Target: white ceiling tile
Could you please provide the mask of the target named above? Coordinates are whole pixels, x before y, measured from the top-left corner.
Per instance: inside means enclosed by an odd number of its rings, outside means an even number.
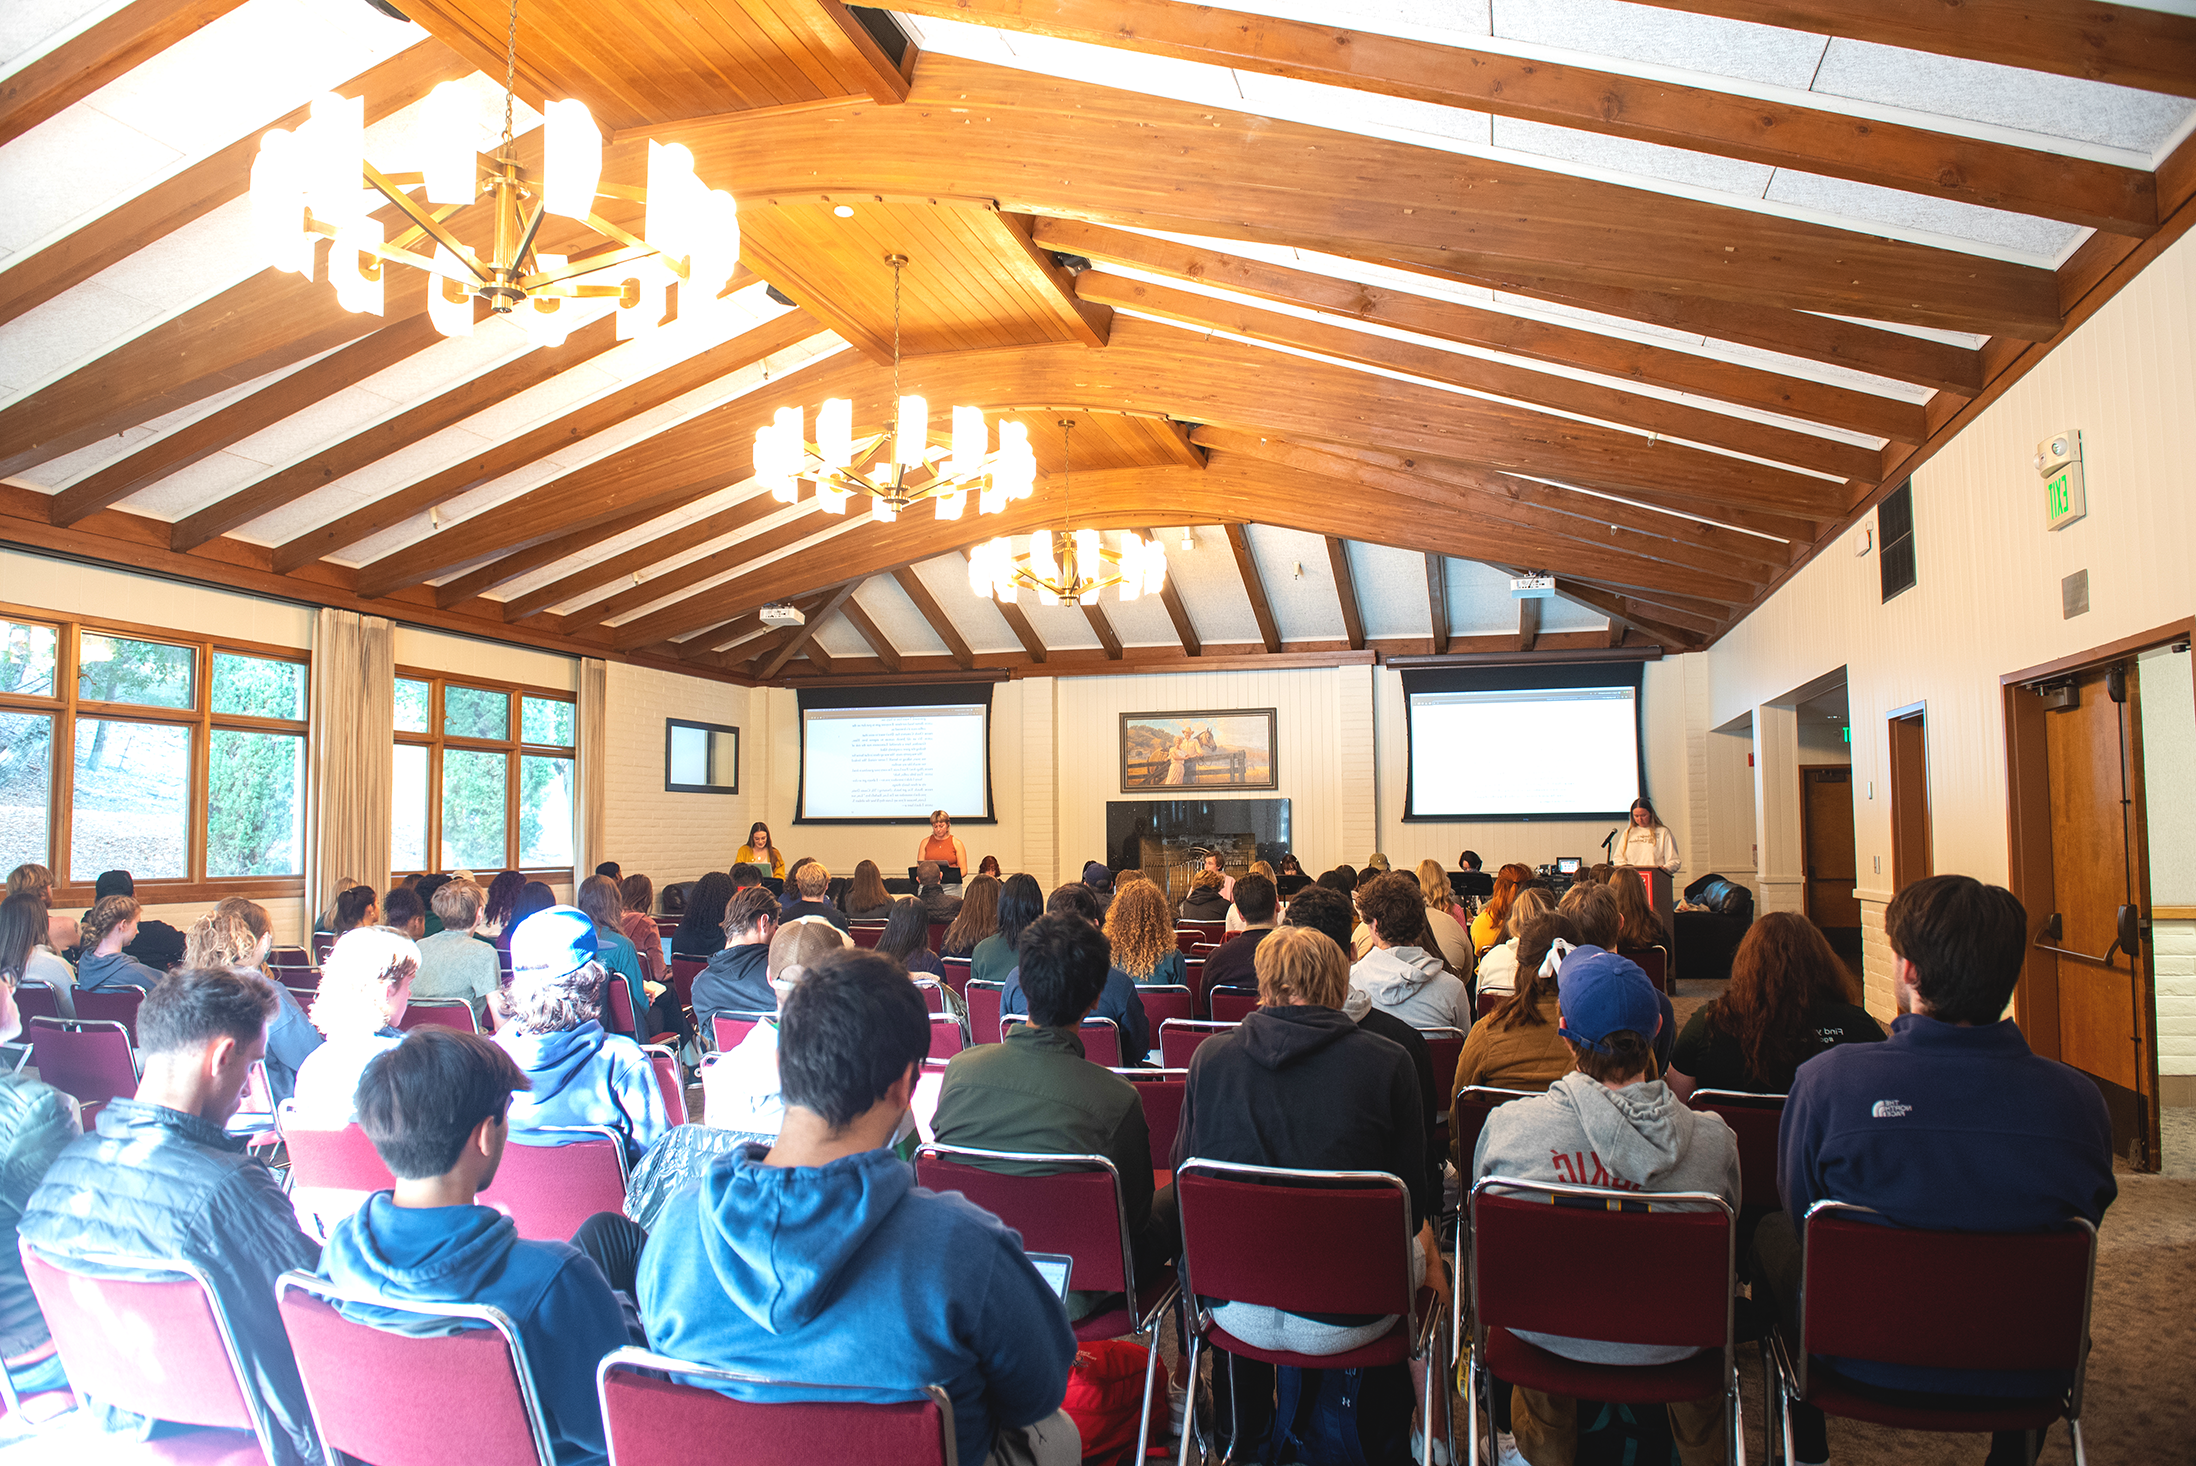
[[[1494,119],[1492,140],[1495,146],[1654,180],[1674,182],[1750,198],[1760,198],[1774,170],[1765,165],[1575,129],[1504,117]]]
[[[1280,637],[1285,642],[1341,640],[1346,635],[1324,537],[1317,534],[1260,524],[1248,527],[1247,531]]]
[[[889,649],[903,656],[945,655],[948,649],[924,615],[890,574],[882,574],[870,577],[854,596],[856,603],[873,620],[889,644]],[[954,618],[958,630],[957,604],[974,600],[963,577],[955,600],[932,593],[948,616]]]
[[[825,653],[834,658],[847,657],[865,657],[872,655],[869,646],[858,631],[840,612],[834,611],[831,616],[817,624],[811,640],[821,646]]]
[[[1213,524],[1191,527],[1192,548],[1183,547],[1183,527],[1157,527],[1168,558],[1168,576],[1175,586],[1200,641],[1207,644],[1239,644],[1257,642],[1261,635],[1224,529]]]
[[[1559,596],[1542,601],[1541,629],[1546,632],[1589,631],[1607,631],[1610,619],[1604,614]]]
[[[1049,650],[1099,649],[1102,644],[1079,606],[1061,605],[1048,607],[1038,604],[1035,595],[1025,592],[1020,605],[1032,627]]]
[[[988,598],[978,598],[969,587],[966,562],[957,554],[932,558],[915,565],[914,570],[974,654],[1022,654],[1025,648],[996,605]]]
[[[34,387],[95,350],[133,335],[146,319],[148,312],[143,302],[111,290],[94,279],[67,292],[65,311],[59,299],[0,326],[0,359],[7,360],[11,376]]]
[[[1431,624],[1423,553],[1352,541],[1348,548],[1365,631],[1368,639],[1421,638],[1429,636]]]
[[[1450,558],[1445,561],[1448,607],[1451,635],[1462,636],[1516,634],[1519,622],[1518,610],[1511,596],[1507,572],[1478,562]]]
[[[267,465],[250,460],[231,451],[213,454],[153,484],[120,502],[129,511],[167,520],[180,519],[268,473]]]
[[[0,244],[14,251],[28,247],[72,220],[134,194],[140,182],[157,177],[175,163],[182,154],[135,129],[78,104],[0,147],[0,175],[8,179],[9,206],[0,212]]]
[[[1809,33],[1609,0],[1492,0],[1493,34],[1509,39],[1779,85],[1805,87],[1821,55],[1825,37]]]
[[[9,74],[76,34],[108,13],[120,9],[128,0],[11,0],[0,8],[0,75]]]
[[[1931,233],[1993,245],[2027,255],[2040,267],[2053,267],[2093,231],[2073,224],[1982,207],[1958,201],[1779,168],[1766,193],[1769,201],[1875,222],[1903,230]]]
[[[1180,642],[1160,596],[1140,594],[1134,601],[1118,601],[1118,589],[1102,593],[1100,605],[1113,629],[1117,640],[1125,647],[1162,647],[1179,651]]]

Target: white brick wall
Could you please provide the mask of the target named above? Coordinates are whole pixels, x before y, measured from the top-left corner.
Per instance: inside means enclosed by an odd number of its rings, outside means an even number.
[[[615,859],[627,873],[648,873],[658,886],[694,878],[706,869],[726,869],[744,840],[765,779],[762,732],[751,712],[752,689],[612,661],[607,667],[605,772],[607,777],[604,848],[596,859]],[[741,728],[740,794],[668,794],[663,790],[665,721],[669,716]],[[787,849],[786,833],[773,827],[781,850]]]
[[[1869,1012],[1887,1024],[1897,1016],[1893,963],[1894,957],[1885,932],[1885,917],[1888,901],[1863,898],[1861,902],[1864,976],[1864,1005]]]
[[[2196,919],[2155,920],[2153,936],[2160,1075],[2196,1075]]]

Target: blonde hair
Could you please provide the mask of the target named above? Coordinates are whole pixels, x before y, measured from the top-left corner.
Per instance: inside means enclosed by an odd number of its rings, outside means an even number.
[[[341,935],[324,961],[321,980],[308,1015],[315,1028],[331,1039],[341,1036],[360,1037],[386,1026],[395,1009],[395,992],[418,973],[418,948],[410,939],[384,927],[358,927]]]
[[[1223,884],[1223,876],[1218,872],[1204,869],[1200,869],[1192,879],[1192,890],[1218,890]]]
[[[1271,864],[1263,860],[1252,862],[1249,868],[1250,873],[1261,875],[1270,880],[1276,879],[1276,874]]]
[[[1437,859],[1427,858],[1418,863],[1417,872],[1420,889],[1429,908],[1445,910],[1454,900],[1446,870]]]
[[[831,878],[829,869],[820,862],[813,861],[805,865],[794,879],[796,886],[804,900],[814,900],[822,897],[829,887]]]
[[[1538,887],[1530,887],[1519,891],[1513,901],[1510,914],[1505,923],[1505,930],[1510,937],[1522,939],[1526,926],[1534,915],[1556,909],[1546,893]]]
[[[1113,964],[1134,979],[1149,978],[1168,954],[1178,950],[1172,918],[1165,898],[1157,885],[1141,878],[1118,887],[1103,924],[1105,935],[1111,944]]]
[[[446,930],[467,931],[478,925],[486,893],[476,882],[465,879],[454,879],[443,884],[433,895],[430,903],[436,917],[443,922]]]
[[[1309,927],[1279,927],[1258,943],[1253,956],[1262,1006],[1283,1006],[1295,1001],[1323,1007],[1341,1008],[1349,985],[1349,961],[1341,948],[1326,934]]]
[[[117,894],[100,898],[82,922],[81,930],[83,947],[87,950],[95,949],[111,933],[126,922],[133,920],[140,914],[141,905],[134,897]]]
[[[51,869],[41,864],[27,863],[15,868],[7,878],[7,895],[30,893],[50,906],[54,878]]]
[[[232,968],[256,968],[261,935],[241,912],[225,908],[226,902],[197,919],[185,936],[184,966],[193,969],[213,967]]]

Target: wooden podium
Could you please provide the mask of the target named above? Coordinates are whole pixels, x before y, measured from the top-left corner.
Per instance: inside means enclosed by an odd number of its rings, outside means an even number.
[[[1658,918],[1666,930],[1673,930],[1674,896],[1674,882],[1671,873],[1658,867],[1636,868],[1645,886],[1648,897]]]

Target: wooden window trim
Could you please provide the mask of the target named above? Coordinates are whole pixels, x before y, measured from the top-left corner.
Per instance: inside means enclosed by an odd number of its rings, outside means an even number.
[[[441,800],[443,755],[449,750],[501,753],[508,759],[505,786],[505,869],[517,870],[531,879],[570,878],[571,866],[523,866],[509,863],[519,853],[520,784],[518,759],[531,756],[578,760],[577,698],[575,693],[527,684],[401,665],[395,668],[395,678],[425,683],[429,686],[427,732],[395,730],[394,743],[428,748],[425,850],[433,858],[441,849]],[[445,734],[444,692],[451,685],[473,690],[504,693],[507,698],[507,739],[478,739]],[[568,746],[523,742],[523,699],[530,697],[573,706],[574,742]],[[432,862],[425,870],[392,869],[393,878],[441,869]]]

